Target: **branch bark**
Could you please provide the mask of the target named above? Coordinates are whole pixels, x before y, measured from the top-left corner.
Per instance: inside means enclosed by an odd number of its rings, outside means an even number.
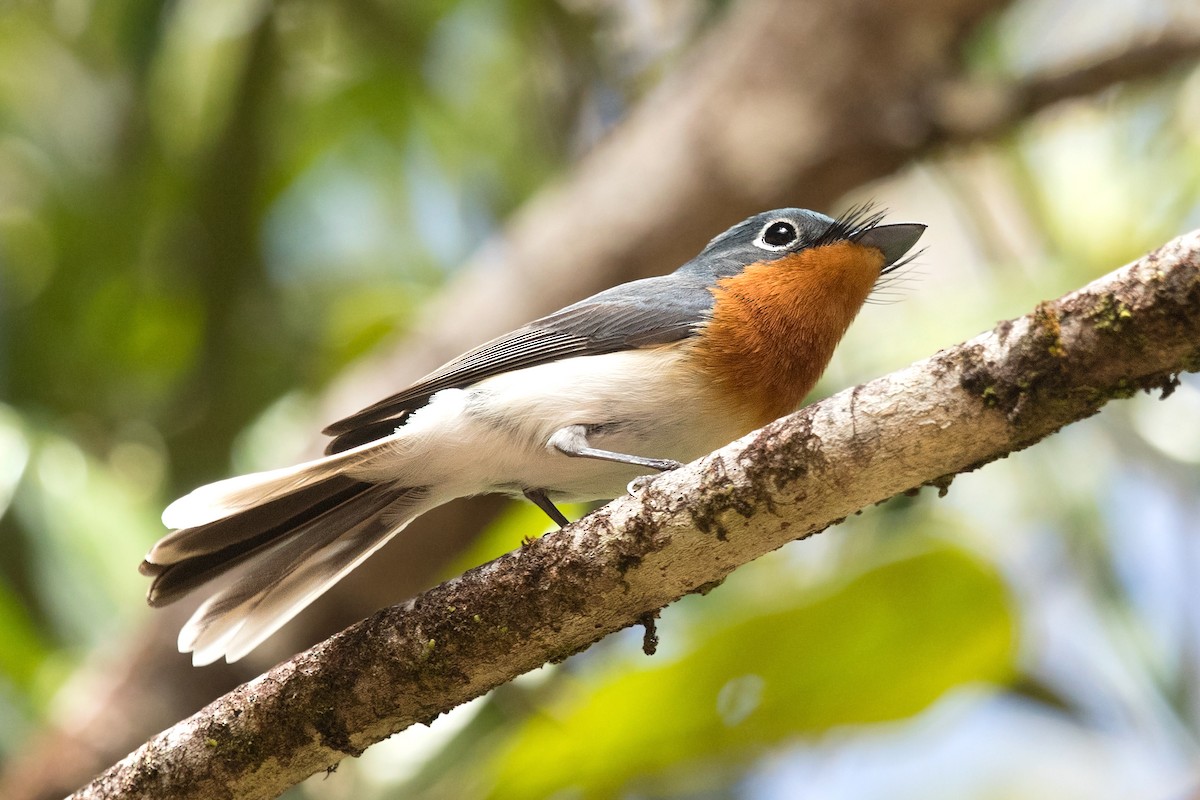
[[[385,609],[231,693],[155,738],[77,793],[74,798],[266,798],[414,723],[431,721],[437,715],[547,661],[559,661],[689,593],[706,589],[743,564],[791,541],[819,532],[865,506],[928,484],[945,489],[953,477],[1033,444],[1069,423],[1093,415],[1109,400],[1156,388],[1169,395],[1180,372],[1200,369],[1200,231],[1195,231],[1082,289],[908,368],[834,396],[770,425],[676,472],[662,475],[634,496],[620,498],[579,522],[423,594],[406,605]]]

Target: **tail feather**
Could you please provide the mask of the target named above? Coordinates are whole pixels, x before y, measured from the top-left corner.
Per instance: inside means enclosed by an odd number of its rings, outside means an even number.
[[[202,486],[171,503],[162,513],[162,521],[167,527],[175,529],[196,528],[259,507],[272,500],[297,496],[300,491],[321,484],[351,468],[369,464],[373,458],[387,452],[389,445],[385,442],[376,441],[367,446],[361,446],[294,466],[235,477]]]
[[[396,488],[374,485],[347,503],[293,530],[287,538],[260,552],[248,566],[242,578],[204,603],[181,630],[178,643],[181,652],[193,652],[193,662],[198,665],[210,663],[224,656],[231,662],[244,656],[378,549],[427,507],[428,491],[423,488]]]
[[[272,539],[270,535],[306,519],[322,514],[369,488],[371,484],[340,475],[334,475],[312,485],[304,485],[290,493],[266,500],[237,513],[209,522],[173,531],[156,543],[146,557],[147,565],[166,566],[208,555],[221,556],[232,550],[251,550],[258,539]]]
[[[363,479],[363,472],[371,474],[371,462],[392,452],[390,443],[378,443],[289,468],[223,481],[199,489],[175,502],[164,514],[164,522],[178,528],[159,541],[146,556],[140,571],[154,579],[147,598],[151,606],[167,605],[218,576],[234,571],[232,582],[201,605],[180,633],[180,651],[192,651],[196,665],[210,663],[224,655],[230,662],[246,654],[365,559],[422,512],[444,500],[431,499],[429,489]]]
[[[257,565],[252,579],[236,583],[200,606],[179,634],[179,650],[192,652],[192,661],[197,664],[212,663],[223,655],[231,662],[247,654],[386,543],[426,508],[427,490],[407,488],[399,498],[393,491],[365,501],[367,516],[338,536],[324,537],[317,543],[300,542],[299,536],[263,556],[263,565]]]

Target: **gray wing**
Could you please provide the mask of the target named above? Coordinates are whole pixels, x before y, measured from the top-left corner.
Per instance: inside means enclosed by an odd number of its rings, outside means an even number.
[[[435,392],[449,388],[460,388],[498,374],[572,357],[601,354],[668,343],[690,337],[704,320],[714,300],[703,278],[678,273],[635,281],[609,289],[488,342],[452,360],[404,390],[328,426],[323,433],[335,437],[326,448],[327,453],[339,452],[391,434],[410,412],[424,405]]]

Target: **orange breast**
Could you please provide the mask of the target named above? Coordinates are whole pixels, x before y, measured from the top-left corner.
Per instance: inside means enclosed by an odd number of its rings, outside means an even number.
[[[879,275],[884,259],[879,250],[847,242],[840,242],[749,265],[739,274],[719,280],[712,290],[715,298],[712,316],[696,342],[695,353],[723,399],[745,422],[747,431],[795,410],[817,381],[827,365],[836,346],[865,301]]]

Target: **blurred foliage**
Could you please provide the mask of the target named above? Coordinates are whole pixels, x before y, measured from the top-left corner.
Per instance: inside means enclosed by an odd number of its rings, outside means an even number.
[[[521,728],[495,757],[496,797],[540,798],[576,785],[585,797],[611,797],[632,779],[654,787],[656,777],[670,770],[673,784],[701,788],[712,782],[713,767],[728,767],[793,736],[817,734],[839,726],[882,722],[912,716],[958,684],[1006,680],[1015,650],[1014,626],[1001,578],[979,559],[943,548],[881,566],[834,587],[816,585],[801,597],[778,596],[770,609],[745,608],[738,621],[698,633],[691,650],[660,666],[611,668],[555,702]]]
[[[50,717],[58,689],[91,648],[116,641],[145,612],[135,563],[159,531],[156,515],[168,498],[198,483],[271,460],[298,424],[311,425],[309,398],[351,361],[405,331],[420,305],[513,210],[601,137],[727,5],[687,0],[437,0],[415,3],[230,0],[12,2],[0,9],[0,761]],[[958,479],[946,499],[901,498],[738,571],[709,597],[688,597],[662,614],[660,654],[646,663],[632,631],[388,742],[292,794],[317,797],[545,796],[671,797],[1065,797],[1180,796],[1194,783],[1200,736],[1200,606],[1193,588],[1200,561],[1193,537],[1200,510],[1200,383],[1188,377],[1167,403],[1140,396],[1015,457]],[[867,308],[819,388],[823,394],[901,366],[1092,279],[1200,221],[1200,70],[1054,107],[1000,142],[936,154],[888,182],[862,189],[901,216],[930,223],[925,257],[896,287],[905,301]],[[1187,19],[1191,5],[1167,0],[1022,0],[983,29],[969,51],[977,72],[1011,77],[1063,65]],[[539,511],[519,505],[455,565],[469,567],[544,529]]]
[[[168,495],[227,472],[231,442],[284,393],[316,389],[350,360],[402,329],[413,310],[510,210],[568,159],[585,87],[598,72],[587,15],[568,15],[554,2],[446,2],[409,5],[234,0],[112,3],[64,2],[8,5],[0,13],[0,390],[5,404],[0,494],[0,538],[6,677],[27,688],[47,642],[78,651],[112,634],[139,607],[142,588],[129,571],[159,531],[155,513]]]

